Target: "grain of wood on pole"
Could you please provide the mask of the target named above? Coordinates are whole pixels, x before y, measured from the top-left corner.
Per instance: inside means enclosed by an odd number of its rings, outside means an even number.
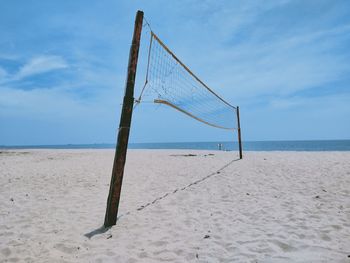
[[[241,135],[240,120],[239,110],[239,106],[236,107],[237,117],[238,138],[239,148],[239,154],[241,160],[243,156],[242,153],[242,146]]]
[[[118,212],[121,190],[128,143],[134,99],[134,88],[136,73],[140,41],[143,19],[143,11],[137,11],[133,36],[132,43],[130,48],[129,59],[127,74],[127,78],[120,121],[115,155],[108,198],[104,223],[105,228],[116,224]]]

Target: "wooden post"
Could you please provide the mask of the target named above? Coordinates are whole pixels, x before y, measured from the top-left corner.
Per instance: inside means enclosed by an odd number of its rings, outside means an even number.
[[[111,179],[104,224],[105,227],[109,227],[116,224],[119,204],[125,163],[131,122],[134,99],[134,88],[136,73],[139,49],[143,18],[143,11],[137,11],[132,42],[130,49],[126,84],[124,97],[119,128],[116,149]]]
[[[238,136],[239,150],[239,154],[241,160],[243,158],[242,153],[242,146],[241,135],[240,120],[239,110],[239,106],[238,105],[236,110],[237,114],[237,122],[238,128],[237,126],[238,130]]]

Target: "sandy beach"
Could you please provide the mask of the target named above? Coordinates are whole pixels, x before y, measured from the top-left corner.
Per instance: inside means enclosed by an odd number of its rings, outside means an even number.
[[[119,218],[116,226],[106,230],[102,229],[111,173],[114,150],[3,150],[0,154],[0,262],[350,262],[350,152],[246,152],[243,160],[239,160],[234,152],[177,150],[129,150],[122,191]]]

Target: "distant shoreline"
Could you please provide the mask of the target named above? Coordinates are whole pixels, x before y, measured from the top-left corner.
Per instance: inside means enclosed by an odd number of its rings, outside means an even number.
[[[245,151],[350,151],[350,140],[298,140],[296,141],[249,141],[243,142],[243,147]],[[213,142],[184,142],[162,143],[129,143],[129,149],[176,149],[199,150],[218,150],[218,143],[222,144],[225,150],[230,151],[238,149],[237,142],[232,142],[217,141]],[[102,143],[104,144],[77,144],[55,145],[17,145],[13,146],[1,145],[0,149],[4,150],[9,149],[115,149],[115,144]]]

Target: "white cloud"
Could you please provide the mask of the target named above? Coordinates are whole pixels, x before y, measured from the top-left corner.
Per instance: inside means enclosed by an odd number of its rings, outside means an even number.
[[[32,59],[20,69],[18,73],[16,74],[15,79],[22,79],[22,78],[30,76],[47,72],[54,70],[66,68],[68,67],[68,65],[64,59],[62,57],[56,56],[50,55],[52,56],[41,56],[35,57]]]
[[[305,112],[315,112],[315,117],[323,109],[323,116],[335,115],[345,116],[343,112],[349,112],[348,102],[349,94],[344,101],[342,94],[338,96],[331,94],[321,98],[313,95],[305,99],[301,91],[324,86],[347,77],[350,71],[349,54],[346,48],[349,38],[350,27],[339,18],[339,6],[334,4],[335,12],[324,12],[318,8],[319,3],[304,3],[296,1],[282,1],[268,0],[263,2],[251,1],[194,1],[193,0],[166,6],[166,12],[161,13],[157,12],[156,4],[143,3],[147,18],[153,29],[174,52],[187,65],[207,84],[227,100],[241,106],[243,115],[251,115],[250,119],[242,118],[244,124],[251,123],[251,134],[260,140],[260,125],[266,127],[266,134],[270,133],[275,121],[279,118],[287,119],[293,126],[305,117]],[[80,19],[76,20],[74,14],[68,16],[55,10],[54,15],[46,16],[47,21],[42,28],[49,31],[38,32],[37,39],[44,40],[40,43],[29,41],[25,49],[8,48],[7,53],[10,51],[18,57],[12,59],[17,68],[19,61],[29,57],[18,71],[13,73],[15,67],[0,69],[0,116],[10,116],[18,120],[27,120],[38,119],[44,123],[51,122],[53,116],[63,122],[88,120],[92,123],[99,121],[114,124],[119,115],[111,112],[117,109],[122,97],[129,44],[132,30],[134,11],[120,7],[120,16],[111,14],[91,20],[91,15],[96,13],[96,8],[79,8]],[[25,79],[28,77],[63,69],[70,68],[67,78],[55,79],[54,83],[37,83],[40,79]],[[139,63],[135,96],[143,85],[145,66]],[[149,112],[140,106],[136,115],[141,120],[148,120],[143,124],[148,127]],[[57,32],[64,37],[60,39],[47,39],[47,32]],[[162,109],[157,112],[156,126],[159,118],[168,118],[168,113]],[[62,56],[40,54],[41,50],[50,50],[51,54],[62,54]],[[291,131],[280,131],[275,137],[289,135]],[[15,32],[12,42],[17,43],[21,33]],[[146,60],[147,48],[145,53],[140,52],[139,61]],[[159,140],[157,132],[148,139]],[[174,125],[184,125],[181,120],[174,120]],[[141,130],[140,137],[146,136],[142,128],[135,130]],[[295,113],[295,120],[281,115],[289,116]],[[270,119],[270,125],[265,125],[265,118]],[[142,7],[141,4],[134,4],[134,9]],[[87,133],[82,129],[75,129],[83,134]],[[64,57],[70,57],[69,66]],[[337,93],[337,86],[331,92]],[[112,27],[104,26],[110,24],[116,25]],[[265,106],[267,112],[261,112]],[[341,132],[346,129],[338,128]],[[327,120],[335,119],[331,116]]]
[[[5,84],[14,81],[20,81],[24,78],[35,75],[45,73],[56,70],[67,68],[69,67],[68,63],[60,56],[52,55],[40,55],[42,56],[37,56],[33,58],[28,62],[21,67],[16,73],[10,74],[0,67],[0,84]]]
[[[295,109],[299,108],[311,110],[312,109],[316,112],[326,112],[330,110],[329,108],[336,109],[340,112],[344,113],[350,111],[350,109],[347,105],[350,98],[350,94],[346,93],[338,93],[340,94],[326,95],[328,96],[306,97],[297,96],[285,98],[273,98],[269,103],[270,108],[273,110],[280,110]]]
[[[348,60],[349,53],[344,50],[349,40],[350,27],[348,23],[334,22],[338,20],[339,6],[335,12],[328,12],[319,17],[315,13],[319,4],[310,3],[311,6],[295,1],[266,1],[262,2],[236,1],[232,5],[228,2],[223,3],[208,1],[202,1],[198,6],[202,15],[201,19],[189,12],[190,26],[184,23],[178,23],[179,30],[166,29],[177,33],[168,36],[155,27],[156,32],[160,31],[160,36],[165,42],[169,42],[169,46],[184,63],[207,84],[217,92],[228,100],[238,102],[245,98],[259,97],[263,95],[269,95],[284,96],[319,86],[325,86],[330,83],[344,79],[349,75],[350,67]],[[305,8],[305,13],[311,12],[309,16],[299,16],[297,10]]]
[[[343,54],[336,51],[336,47],[344,43],[343,37],[345,33],[350,32],[350,26],[341,26],[328,30],[319,30],[302,34],[295,36],[292,34],[263,43],[259,43],[259,37],[232,47],[231,46],[220,49],[214,50],[211,56],[203,56],[207,61],[201,63],[205,65],[213,65],[204,75],[214,89],[229,99],[241,99],[244,97],[258,97],[262,95],[285,95],[330,83],[346,77],[350,70],[350,66]]]
[[[212,13],[212,11],[208,19],[208,24],[215,28],[221,39],[224,38],[230,38],[235,33],[243,28],[249,24],[256,22],[260,16],[264,13],[269,11],[272,9],[288,4],[289,0],[285,0],[281,1],[237,1],[232,1],[228,8],[227,3],[223,3],[219,9]],[[213,7],[208,6],[209,10]]]
[[[2,78],[3,79],[7,76],[7,72],[2,68],[0,66],[0,82]]]
[[[76,97],[69,92],[69,89],[61,86],[27,90],[15,89],[8,87],[0,86],[0,116],[10,116],[18,118],[35,119],[50,121],[53,117],[60,120],[71,119],[82,120],[92,118],[96,118],[110,114],[110,111],[115,109],[115,102],[113,99],[115,91],[109,91],[101,95],[97,96],[96,100],[90,101],[86,101]]]

